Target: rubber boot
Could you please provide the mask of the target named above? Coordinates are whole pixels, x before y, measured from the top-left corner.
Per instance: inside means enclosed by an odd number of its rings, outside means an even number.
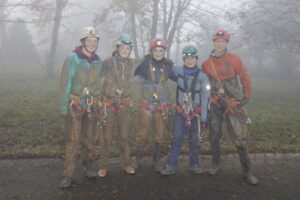
[[[212,175],[216,175],[218,172],[220,168],[220,161],[221,155],[220,146],[219,142],[215,141],[213,142],[211,142],[212,150],[211,148],[212,158],[212,162],[211,166],[209,170],[209,174]]]
[[[91,160],[86,160],[82,161],[83,170],[84,170],[86,177],[91,178],[97,177],[98,176],[96,172],[93,169],[93,161]]]
[[[162,144],[157,142],[156,141],[154,148],[153,157],[152,166],[154,170],[155,171],[159,172],[160,170],[160,160]]]
[[[243,177],[245,181],[249,184],[256,185],[258,182],[257,178],[251,174],[250,170],[251,166],[250,162],[249,155],[245,147],[237,147],[238,152],[243,171]]]

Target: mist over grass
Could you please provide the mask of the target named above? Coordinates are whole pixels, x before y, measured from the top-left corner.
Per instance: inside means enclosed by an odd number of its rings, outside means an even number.
[[[63,145],[65,132],[64,128],[63,119],[59,113],[59,86],[58,79],[54,80],[48,80],[43,78],[44,72],[38,67],[31,66],[16,70],[13,68],[7,68],[2,70],[0,76],[0,157],[46,156],[50,156],[61,155],[63,151]],[[253,82],[252,97],[247,107],[250,117],[253,122],[250,128],[250,137],[249,139],[251,152],[279,152],[286,151],[291,152],[300,151],[300,93],[299,82],[293,80],[287,81],[255,79],[253,76]],[[133,147],[137,121],[137,104],[134,105],[131,126],[131,147]],[[222,147],[224,152],[236,151],[226,133],[225,127],[222,142]],[[207,130],[202,146],[202,153],[209,153],[208,132]],[[117,141],[113,141],[112,155],[118,155]],[[146,151],[150,154],[152,150],[150,141],[146,146]],[[188,149],[186,142],[183,149],[186,153]],[[175,89],[173,86],[173,101],[175,96]],[[166,135],[169,137],[170,133],[166,131]]]

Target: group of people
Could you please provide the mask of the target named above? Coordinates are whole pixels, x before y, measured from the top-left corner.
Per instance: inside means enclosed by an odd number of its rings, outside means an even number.
[[[116,127],[117,138],[119,146],[121,169],[128,174],[134,174],[141,165],[147,139],[151,133],[154,140],[152,168],[165,176],[176,173],[176,164],[185,136],[188,135],[189,141],[189,170],[195,174],[204,173],[198,159],[203,130],[209,127],[209,139],[211,144],[212,164],[209,173],[213,175],[219,171],[220,165],[220,139],[222,135],[222,124],[225,119],[231,139],[237,148],[243,171],[244,180],[250,184],[257,184],[257,178],[252,175],[250,169],[250,161],[247,149],[247,124],[248,116],[243,106],[249,101],[251,84],[248,72],[238,56],[227,51],[227,47],[230,37],[226,30],[217,30],[212,38],[214,49],[207,60],[203,62],[202,66],[198,66],[198,50],[196,46],[190,45],[185,46],[182,51],[183,66],[178,66],[169,59],[165,57],[166,45],[163,40],[156,38],[151,41],[149,47],[149,53],[141,60],[130,57],[133,44],[132,38],[127,34],[121,34],[115,44],[116,48],[111,57],[101,61],[96,52],[100,38],[93,27],[85,27],[82,31],[80,38],[81,45],[76,47],[74,51],[69,54],[63,65],[60,81],[62,102],[59,108],[64,116],[67,131],[65,147],[64,176],[60,186],[66,188],[71,186],[77,158],[80,155],[85,175],[91,178],[105,177],[108,172],[110,154],[113,136],[113,128]],[[134,150],[135,159],[131,160],[130,143],[130,125],[133,103],[134,83],[139,87],[139,107],[137,121],[137,127]],[[171,119],[169,114],[172,108],[170,98],[172,91],[169,85],[170,80],[177,84],[175,114]],[[94,171],[96,145],[100,145],[100,165],[98,171]],[[172,133],[170,142],[165,136],[166,125],[172,119]],[[168,152],[166,163],[162,163],[162,153]],[[241,83],[243,91],[239,89]]]

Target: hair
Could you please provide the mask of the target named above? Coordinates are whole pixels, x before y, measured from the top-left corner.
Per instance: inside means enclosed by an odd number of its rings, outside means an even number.
[[[112,56],[116,56],[114,55],[119,54],[117,49],[112,52]]]

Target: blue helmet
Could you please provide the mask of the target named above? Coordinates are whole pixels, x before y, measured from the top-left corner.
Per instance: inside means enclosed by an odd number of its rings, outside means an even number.
[[[133,42],[131,36],[125,33],[124,33],[122,34],[121,34],[117,40],[116,45],[116,46],[127,45],[132,46],[133,44]]]

